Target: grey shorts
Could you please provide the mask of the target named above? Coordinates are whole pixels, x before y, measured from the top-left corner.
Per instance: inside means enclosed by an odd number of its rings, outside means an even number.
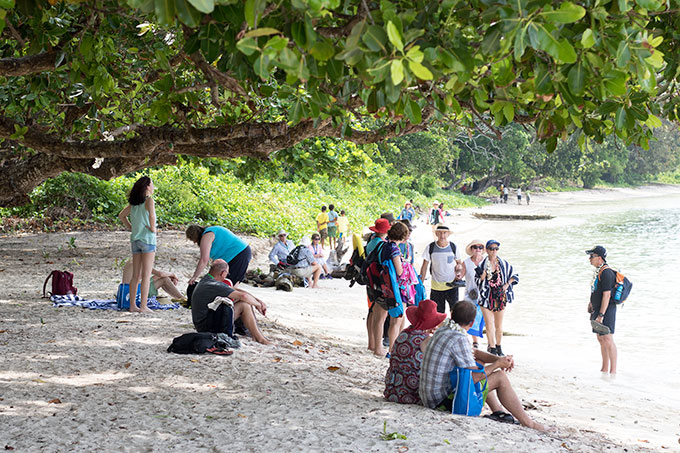
[[[156,244],[148,244],[140,240],[136,240],[131,242],[131,248],[132,254],[136,254],[151,253],[156,251]]]
[[[293,275],[303,278],[307,278],[311,277],[314,273],[314,267],[312,266],[307,266],[309,267],[299,268],[294,268],[289,270],[289,272]]]

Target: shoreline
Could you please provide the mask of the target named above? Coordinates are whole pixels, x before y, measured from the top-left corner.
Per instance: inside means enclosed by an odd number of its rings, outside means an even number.
[[[0,381],[4,389],[0,398],[1,441],[19,451],[91,449],[212,451],[226,445],[249,451],[378,451],[444,449],[463,451],[603,451],[647,451],[676,445],[641,438],[634,443],[599,418],[590,421],[592,410],[587,399],[569,392],[580,391],[573,378],[552,376],[540,366],[531,334],[515,325],[508,325],[518,366],[510,378],[521,399],[535,407],[529,413],[541,422],[557,427],[557,433],[546,434],[485,419],[453,416],[420,407],[387,403],[382,398],[382,382],[388,361],[373,357],[365,348],[365,299],[362,287],[349,288],[345,280],[322,281],[320,290],[295,289],[291,294],[268,288],[251,289],[269,305],[269,318],[260,319],[264,333],[277,343],[264,347],[249,339],[231,356],[181,356],[164,352],[173,337],[192,330],[190,311],[183,309],[143,316],[118,312],[93,311],[70,308],[53,309],[48,301],[39,299],[39,287],[50,269],[74,267],[79,293],[92,298],[110,298],[120,278],[115,259],[127,254],[128,233],[120,231],[7,235],[0,246],[0,273],[5,289],[0,297],[0,343],[3,347]],[[198,256],[197,248],[183,239],[181,231],[163,231],[159,238],[158,268],[175,272],[184,284]],[[555,210],[581,203],[597,203],[599,191],[580,196],[586,191],[533,194],[530,210]],[[447,221],[454,229],[453,238],[484,233],[487,224],[471,215],[480,208],[453,210]],[[604,189],[612,200],[662,196],[666,191],[655,187],[648,189]],[[407,436],[406,440],[384,441],[379,438],[386,420],[388,433],[396,431]],[[428,240],[429,227],[417,222],[417,252]],[[488,205],[481,210],[505,211],[520,207],[510,201],[505,205]],[[264,242],[256,247],[258,261],[269,252]],[[77,235],[76,249],[65,248],[69,236]],[[647,408],[652,411],[660,406],[650,401]],[[680,187],[672,186],[671,193],[680,193]]]

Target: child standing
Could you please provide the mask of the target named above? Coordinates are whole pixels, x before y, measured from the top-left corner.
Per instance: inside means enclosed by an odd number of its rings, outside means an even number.
[[[131,246],[133,257],[133,272],[130,284],[130,312],[152,313],[147,304],[149,287],[156,249],[156,218],[154,201],[152,197],[154,190],[154,184],[148,176],[143,176],[137,180],[130,191],[128,199],[129,203],[119,214],[119,218],[126,227],[131,230]],[[141,288],[140,307],[135,306],[137,287],[141,279]]]

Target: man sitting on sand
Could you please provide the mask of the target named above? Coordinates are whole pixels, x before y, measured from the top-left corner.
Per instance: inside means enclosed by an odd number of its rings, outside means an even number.
[[[513,422],[512,418],[503,412],[504,407],[524,426],[543,431],[547,428],[529,417],[512,387],[506,373],[514,367],[512,356],[499,357],[479,350],[472,350],[466,331],[472,327],[476,314],[476,307],[469,301],[460,301],[453,306],[451,313],[452,319],[437,330],[427,346],[423,359],[420,374],[419,395],[424,407],[452,412],[453,394],[449,374],[455,367],[467,368],[477,370],[476,361],[486,364],[485,368],[488,392],[485,401],[493,412],[492,417],[500,421]],[[486,378],[483,372],[473,372],[474,382],[479,382]]]
[[[298,261],[287,269],[293,275],[306,279],[310,288],[318,288],[318,283],[322,270],[322,266],[317,261],[309,248],[311,244],[309,237],[304,237],[301,242],[304,247],[299,250],[297,256]]]
[[[221,259],[217,259],[213,263],[208,273],[197,284],[191,296],[192,319],[197,332],[231,333],[231,328],[234,321],[240,318],[255,340],[262,344],[270,344],[259,329],[253,308],[260,312],[263,316],[266,315],[266,304],[251,294],[240,289],[235,289],[222,282],[227,277],[229,270],[227,262]],[[231,308],[223,303],[214,308],[209,307],[218,296],[230,299],[233,303],[233,313]]]
[[[178,279],[175,274],[157,270],[153,267],[148,296],[158,296],[158,289],[163,289],[172,299],[184,303],[186,299],[177,288]],[[128,260],[123,269],[122,284],[129,284],[132,278],[133,266],[132,259]]]

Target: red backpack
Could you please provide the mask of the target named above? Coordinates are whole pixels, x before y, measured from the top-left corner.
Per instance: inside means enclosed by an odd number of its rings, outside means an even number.
[[[46,294],[46,286],[49,279],[52,278],[52,291],[49,295],[65,295],[70,294],[77,295],[77,289],[73,285],[73,272],[53,270],[46,279],[43,286],[43,298],[47,297]]]

